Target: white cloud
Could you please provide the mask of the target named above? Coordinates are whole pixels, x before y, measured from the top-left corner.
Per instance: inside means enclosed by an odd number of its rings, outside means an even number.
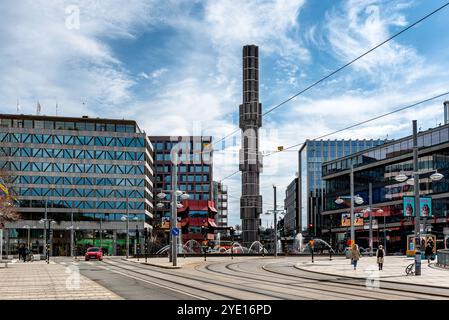
[[[355,58],[369,49],[379,44],[391,36],[390,28],[394,26],[404,26],[408,24],[407,20],[401,12],[407,4],[392,6],[384,1],[374,0],[352,0],[344,3],[342,8],[333,10],[326,15],[326,24],[325,29],[328,33],[328,39],[335,56],[343,62],[347,62]],[[408,83],[416,79],[415,70],[427,69],[424,59],[418,55],[413,47],[401,44],[395,39],[385,44],[361,59],[351,66],[356,70],[368,73],[373,81],[379,83],[393,81],[399,77]]]
[[[130,37],[135,27],[146,23],[145,13],[149,6],[143,1],[131,1],[125,6],[118,6],[114,1],[76,1],[69,3],[65,1],[37,1],[1,2],[0,7],[2,14],[0,40],[3,44],[0,48],[0,80],[2,84],[0,91],[7,112],[13,112],[16,99],[21,99],[23,112],[33,113],[36,99],[43,101],[43,105],[53,104],[57,98],[62,112],[67,115],[77,115],[81,112],[100,114],[107,108],[111,109],[130,100],[131,94],[130,90],[135,83],[134,79],[122,65],[104,39]],[[67,14],[65,10],[68,4],[79,6],[79,29],[71,29],[66,27]],[[86,101],[87,105],[82,105],[80,101]]]

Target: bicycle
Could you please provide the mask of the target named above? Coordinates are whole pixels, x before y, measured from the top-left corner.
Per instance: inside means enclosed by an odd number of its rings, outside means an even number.
[[[410,275],[414,275],[415,273],[415,264],[413,263],[409,265],[405,268],[405,271],[407,276]]]

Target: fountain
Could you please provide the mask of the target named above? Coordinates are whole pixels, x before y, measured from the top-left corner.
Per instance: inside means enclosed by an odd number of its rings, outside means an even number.
[[[333,250],[331,246],[330,245],[330,244],[325,241],[321,239],[316,238],[318,239],[313,239],[315,242],[315,247],[316,245],[316,244],[320,243],[322,244],[334,253],[335,253],[334,248]],[[309,245],[308,243],[307,246],[309,249],[310,251]]]
[[[160,255],[164,254],[169,251],[171,246],[169,245],[167,245],[165,246],[156,252],[157,255],[161,254]]]
[[[201,253],[201,244],[196,240],[192,239],[190,240],[189,240],[183,245],[181,253]]]
[[[222,233],[218,232],[216,237],[217,239],[216,238],[217,244],[217,246],[220,247],[221,243],[221,234]]]
[[[267,251],[264,246],[260,241],[254,241],[250,246],[248,250],[249,253],[253,253],[253,252],[257,253],[261,253],[262,252],[266,253]],[[258,250],[254,250],[252,249],[254,245],[258,245]]]
[[[303,235],[300,233],[299,233],[294,237],[293,249],[295,253],[300,253],[304,251]]]

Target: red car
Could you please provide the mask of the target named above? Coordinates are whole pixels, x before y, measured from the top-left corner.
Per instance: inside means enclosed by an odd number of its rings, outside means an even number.
[[[95,259],[101,261],[103,260],[103,253],[101,249],[97,247],[91,247],[89,248],[88,248],[86,253],[85,256],[85,261],[90,261],[88,260]]]

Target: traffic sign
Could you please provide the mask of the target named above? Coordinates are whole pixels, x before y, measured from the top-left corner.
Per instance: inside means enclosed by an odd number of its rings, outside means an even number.
[[[171,231],[172,235],[174,236],[178,236],[180,232],[178,228],[173,228]]]

